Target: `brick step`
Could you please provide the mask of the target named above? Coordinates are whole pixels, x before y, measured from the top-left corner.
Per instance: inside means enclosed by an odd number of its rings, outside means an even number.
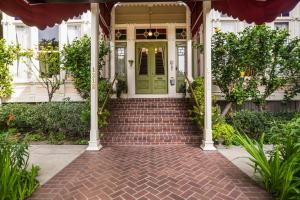
[[[158,133],[166,132],[175,133],[185,131],[195,131],[199,130],[197,126],[176,125],[173,126],[171,125],[149,124],[142,125],[138,124],[122,125],[114,124],[110,124],[102,130],[105,132],[107,131],[108,132],[139,132]]]
[[[142,116],[140,117],[147,116],[158,116],[158,117],[162,116],[166,117],[183,116],[188,116],[189,114],[187,110],[128,110],[122,109],[117,110],[110,110],[110,112],[111,116]]]
[[[105,137],[101,140],[103,145],[111,146],[116,145],[176,145],[181,144],[200,145],[202,131],[194,124],[190,118],[188,110],[193,108],[190,99],[170,99],[114,99],[110,102],[109,111],[110,109],[109,125],[101,130],[101,132]]]
[[[116,124],[142,124],[140,125],[147,124],[168,124],[173,125],[171,124],[178,125],[176,124],[188,125],[192,125],[194,124],[190,119],[189,117],[173,117],[151,116],[140,116],[136,115],[138,116],[130,116],[126,117],[120,116],[116,116],[112,118],[109,119],[109,123]]]
[[[134,145],[200,145],[201,139],[202,139],[200,135],[189,135],[191,134],[185,135],[172,134],[165,136],[167,135],[157,134],[146,134],[148,135],[138,134],[125,135],[119,134],[111,134],[109,135],[105,135],[101,140],[101,144],[105,146]]]

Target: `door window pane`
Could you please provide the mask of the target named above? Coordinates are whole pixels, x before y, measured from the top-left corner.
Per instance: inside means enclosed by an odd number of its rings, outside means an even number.
[[[178,60],[177,67],[177,71],[178,73],[183,75],[185,73],[186,57],[186,47],[184,46],[179,46],[177,49],[177,62]]]
[[[164,61],[163,48],[155,48],[155,67],[156,75],[163,75],[165,74],[164,69]]]
[[[142,48],[140,52],[140,59],[139,74],[142,75],[147,75],[148,73],[148,49],[146,48]]]
[[[116,66],[116,71],[118,74],[119,75],[124,76],[126,73],[126,59],[125,55],[126,49],[125,47],[116,47],[116,62],[117,68]]]

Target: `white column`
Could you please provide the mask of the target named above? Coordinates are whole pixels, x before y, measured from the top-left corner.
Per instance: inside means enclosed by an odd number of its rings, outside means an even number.
[[[174,25],[173,23],[168,26],[167,34],[168,32],[168,91],[169,97],[173,97],[176,96],[176,30],[175,23]],[[174,80],[175,81],[175,85],[171,85],[170,80]]]
[[[134,97],[135,95],[136,90],[135,87],[135,65],[136,67],[135,58],[135,28],[133,24],[130,24],[127,29],[127,70],[127,75],[128,93],[128,97]]]
[[[203,4],[203,14],[204,18],[203,22],[204,28],[204,67],[205,89],[205,119],[204,132],[204,136],[201,148],[204,150],[215,150],[215,148],[213,144],[212,135],[212,82],[211,61],[211,48],[212,26],[212,21],[211,2],[209,1],[204,1]]]
[[[100,12],[98,3],[91,3],[91,98],[90,102],[91,106],[91,112],[90,110],[91,116],[91,123],[90,138],[89,145],[87,149],[88,150],[96,151],[101,149],[100,141],[99,137],[98,120],[98,79],[99,73],[98,68],[99,46],[98,44],[99,40],[99,16]]]

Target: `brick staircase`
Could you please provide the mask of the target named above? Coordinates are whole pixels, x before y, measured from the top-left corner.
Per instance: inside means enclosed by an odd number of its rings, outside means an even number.
[[[110,110],[109,125],[101,130],[103,134],[101,141],[102,145],[106,146],[127,145],[178,145],[183,144],[196,145],[200,145],[201,137],[201,131],[194,124],[189,117],[188,111],[192,106],[190,99],[180,99],[166,98],[164,99],[113,99],[110,103]]]

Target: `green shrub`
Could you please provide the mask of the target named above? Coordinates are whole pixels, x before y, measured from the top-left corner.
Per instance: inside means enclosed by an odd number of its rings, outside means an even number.
[[[300,169],[299,165],[300,161],[300,143],[296,144],[293,149],[293,151],[289,156],[285,158],[281,155],[279,146],[276,146],[274,151],[267,155],[263,148],[264,140],[264,134],[259,141],[254,141],[247,136],[237,135],[237,140],[245,149],[251,156],[249,158],[252,163],[253,168],[261,175],[264,186],[268,192],[272,193],[276,198],[281,200],[294,199],[300,199],[300,179],[299,175]]]
[[[72,75],[74,82],[75,87],[83,98],[88,98],[90,95],[90,89],[91,79],[88,77],[91,77],[90,67],[91,65],[91,56],[90,52],[91,46],[91,38],[86,35],[81,38],[76,39],[72,43],[65,46],[62,52],[64,68]],[[99,43],[99,74],[105,64],[105,57],[109,52],[109,44],[105,41],[101,40]],[[101,87],[99,87],[99,93],[102,93]],[[100,77],[99,75],[99,80],[101,80]]]
[[[17,128],[20,131],[26,133],[31,132],[35,132],[40,131],[47,135],[51,132],[59,132],[63,133],[68,137],[84,137],[88,136],[89,130],[89,123],[81,121],[82,114],[86,109],[85,103],[78,103],[64,102],[56,103],[51,103],[27,104],[7,104],[0,107],[0,113],[11,113],[15,119],[13,127]]]
[[[205,104],[204,91],[204,78],[200,77],[199,77],[195,79],[192,84],[192,88],[194,92],[194,97],[198,103],[198,106],[196,102],[195,103],[194,107],[193,105],[193,110],[191,110],[189,111],[192,118],[195,123],[201,128],[205,127],[204,126]],[[212,112],[213,124],[216,124],[222,121],[222,120],[220,117],[220,111],[218,107],[214,106],[212,108]]]
[[[21,142],[16,142],[9,139],[10,138],[8,133],[0,133],[0,195],[0,200],[9,200],[7,199],[16,200],[23,200],[31,195],[36,189],[39,185],[39,183],[36,179],[39,169],[37,166],[32,166],[30,170],[28,170],[28,160],[29,156],[28,149],[28,144]]]
[[[47,139],[42,132],[38,132],[36,133],[27,133],[24,138],[24,141],[29,142],[36,141],[34,142],[41,141],[45,141]]]
[[[226,147],[227,146],[231,146],[232,145],[235,138],[236,132],[236,130],[230,125],[226,123],[219,123],[213,126],[213,140],[216,142],[218,142],[218,139],[223,136]]]
[[[75,141],[74,144],[79,145],[88,145],[88,140],[84,139],[79,139]]]
[[[271,128],[274,123],[284,123],[290,120],[295,116],[298,114],[295,112],[272,113],[270,112],[257,112],[245,110],[243,110],[238,112],[234,113],[227,117],[226,121],[230,124],[235,127],[235,128],[238,132],[246,134],[249,137],[256,140],[260,138],[262,134],[266,132]],[[269,134],[267,134],[265,140],[266,143],[269,143]]]
[[[65,134],[60,132],[57,133],[51,132],[48,138],[49,143],[51,144],[60,145],[64,143],[65,138]]]
[[[227,118],[227,122],[235,127],[238,132],[246,134],[248,136],[253,139],[259,139],[262,134],[271,127],[272,122],[276,119],[274,117],[271,113],[267,112],[255,112],[244,110],[239,112],[234,113],[229,117]]]

